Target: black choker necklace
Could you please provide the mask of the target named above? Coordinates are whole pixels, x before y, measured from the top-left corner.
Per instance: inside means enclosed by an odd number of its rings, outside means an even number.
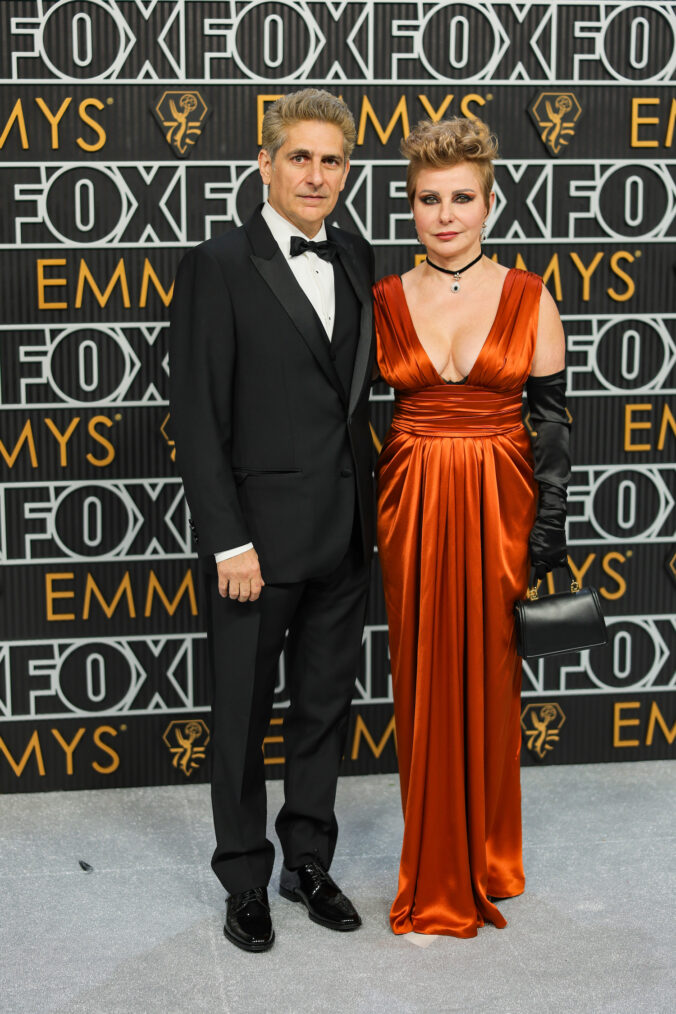
[[[460,275],[478,262],[483,256],[481,249],[479,255],[462,268],[454,270],[444,268],[434,263],[427,256],[426,260],[429,265],[436,270],[445,274],[452,275],[454,280],[451,286],[451,292],[456,293],[460,291]]]

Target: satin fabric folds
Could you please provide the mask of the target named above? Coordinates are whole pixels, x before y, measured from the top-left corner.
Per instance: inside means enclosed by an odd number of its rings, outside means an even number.
[[[487,921],[502,928],[507,922],[490,898],[506,898],[523,892],[519,755],[521,662],[516,652],[513,603],[525,593],[528,577],[528,537],[536,512],[530,441],[521,419],[522,391],[530,371],[536,340],[541,280],[528,272],[511,269],[505,278],[496,318],[465,384],[446,384],[433,367],[415,333],[399,276],[387,276],[374,287],[379,372],[395,391],[395,413],[378,464],[378,541],[388,617],[399,765],[405,825],[397,894],[389,917],[395,933],[415,932],[470,937]]]

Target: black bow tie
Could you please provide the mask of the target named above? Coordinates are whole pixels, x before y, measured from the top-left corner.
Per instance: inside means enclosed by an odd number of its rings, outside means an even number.
[[[294,257],[307,252],[312,252],[325,261],[330,262],[334,259],[337,253],[337,249],[336,244],[328,240],[319,242],[314,242],[301,237],[293,236],[290,241],[290,255]]]

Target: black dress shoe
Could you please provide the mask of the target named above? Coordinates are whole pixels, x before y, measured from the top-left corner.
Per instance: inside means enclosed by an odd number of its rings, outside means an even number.
[[[280,877],[280,895],[293,902],[301,902],[306,906],[311,920],[323,926],[340,931],[350,931],[361,927],[361,919],[349,899],[345,897],[332,879],[318,862],[310,862],[292,871],[283,866]]]
[[[244,950],[255,952],[268,950],[272,946],[275,937],[272,925],[266,887],[259,887],[229,896],[226,905],[226,920],[224,926],[224,934],[232,943]]]

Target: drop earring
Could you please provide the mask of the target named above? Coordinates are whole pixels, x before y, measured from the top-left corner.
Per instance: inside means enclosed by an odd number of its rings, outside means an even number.
[[[481,229],[480,238],[480,243],[482,244],[485,242],[486,238],[486,228],[487,224],[486,220],[485,220],[482,225]]]

